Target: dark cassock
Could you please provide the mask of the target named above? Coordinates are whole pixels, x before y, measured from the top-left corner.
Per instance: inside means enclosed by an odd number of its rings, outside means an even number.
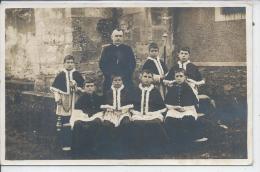
[[[70,71],[63,69],[55,78],[53,83],[50,89],[52,91],[54,95],[55,101],[61,100],[60,104],[57,104],[56,112],[57,116],[57,123],[56,125],[58,133],[58,138],[63,146],[65,147],[70,146],[71,142],[71,135],[69,122],[72,111],[74,107],[75,101],[77,98],[77,90],[81,90],[83,86],[84,80],[84,79],[80,73],[74,69]]]
[[[198,100],[199,100],[199,92],[198,87],[196,83],[200,82],[201,83],[205,83],[199,70],[197,66],[192,63],[189,60],[185,62],[178,61],[177,64],[172,67],[165,78],[165,80],[171,81],[174,80],[175,76],[175,70],[178,69],[182,68],[183,69],[186,71],[187,81],[187,82],[193,90]]]
[[[148,70],[152,72],[153,73],[153,77],[155,86],[159,89],[160,92],[162,97],[164,98],[165,96],[165,89],[162,80],[159,78],[164,77],[165,77],[168,71],[168,69],[166,65],[159,57],[155,58],[148,57],[144,64],[142,68],[142,70]]]
[[[132,76],[136,66],[136,62],[134,54],[132,49],[129,45],[121,44],[117,46],[113,44],[109,45],[104,47],[102,51],[100,60],[99,64],[100,68],[103,73],[104,77],[103,91],[105,92],[110,89],[112,81],[111,76],[114,74],[118,74],[122,76],[123,78],[124,85],[128,88],[132,88],[133,86]]]
[[[165,103],[166,104],[174,106],[180,106],[184,107],[185,106],[196,106],[198,103],[198,101],[195,94],[189,85],[185,82],[184,82],[181,84],[174,83],[173,86],[168,88],[168,91],[166,96]]]
[[[174,149],[184,150],[183,149],[187,150],[193,146],[189,144],[202,134],[203,125],[200,121],[196,110],[198,103],[197,97],[188,83],[184,82],[181,84],[174,83],[173,86],[168,88],[168,92],[166,96],[165,103],[168,109],[165,120],[164,126],[168,136],[170,140],[170,146],[175,145]],[[182,110],[179,109],[182,108]]]
[[[103,150],[103,154],[113,156],[120,156],[125,155],[128,148],[128,142],[129,138],[128,138],[129,128],[131,115],[129,110],[133,107],[131,93],[128,88],[126,88],[123,84],[120,88],[116,88],[112,85],[110,90],[107,91],[104,97],[104,103],[101,107],[104,111],[102,132],[100,132],[99,140],[100,146],[99,150]]]
[[[175,70],[181,68],[185,70],[186,72],[186,74],[187,78],[191,79],[195,81],[199,81],[203,80],[202,76],[199,70],[198,71],[198,67],[192,63],[188,60],[189,61],[182,63],[181,61],[177,61],[179,62],[171,68],[165,79],[168,80],[174,80],[175,76]]]
[[[72,142],[72,149],[74,158],[84,158],[88,156],[92,156],[97,154],[97,139],[100,128],[101,130],[102,124],[102,119],[103,115],[102,110],[100,107],[103,103],[103,96],[100,96],[95,93],[91,94],[84,93],[78,100],[75,105],[75,111],[80,110],[81,114],[85,116],[85,120],[84,117],[77,118],[76,115],[73,121],[74,125],[73,127]],[[73,113],[72,118],[75,114]]]
[[[159,155],[162,151],[167,140],[167,136],[162,126],[162,124],[164,117],[164,113],[166,109],[164,102],[158,89],[156,89],[152,83],[149,87],[144,87],[140,83],[139,86],[136,90],[134,98],[134,108],[132,118],[133,122],[131,128],[131,146],[132,155],[135,156],[141,155],[139,156]]]

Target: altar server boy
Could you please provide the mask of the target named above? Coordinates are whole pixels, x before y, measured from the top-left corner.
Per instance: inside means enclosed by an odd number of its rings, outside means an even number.
[[[69,122],[71,115],[72,111],[74,108],[75,101],[77,92],[82,90],[84,79],[80,73],[75,69],[75,61],[73,56],[69,55],[67,55],[64,59],[64,69],[56,76],[52,85],[50,88],[54,95],[55,101],[57,105],[56,111],[57,117],[57,123],[56,125],[58,134],[58,138],[62,146],[62,150],[67,151],[71,150],[71,134]]]
[[[181,144],[182,145],[188,144],[189,142],[193,141],[198,137],[201,131],[202,130],[198,131],[204,126],[200,126],[198,118],[198,115],[196,111],[196,106],[198,106],[198,101],[193,89],[189,85],[186,80],[185,69],[177,69],[174,71],[175,75],[175,81],[172,86],[168,88],[168,92],[166,96],[165,103],[168,109],[165,120],[165,124],[164,124],[167,134],[172,142]]]
[[[159,150],[160,146],[162,148],[164,145],[166,137],[162,124],[164,117],[164,113],[166,109],[164,102],[159,91],[153,84],[153,73],[148,70],[143,70],[140,76],[140,82],[139,86],[136,90],[134,98],[134,108],[132,111],[133,115],[132,117],[133,123],[132,127],[133,137],[133,141],[132,145],[134,150],[138,152],[142,152],[152,154]]]
[[[159,52],[159,48],[157,44],[156,43],[153,43],[149,44],[149,55],[142,68],[142,70],[146,69],[151,71],[153,73],[153,77],[154,85],[158,88],[160,92],[162,97],[164,98],[165,94],[165,89],[163,84],[163,80],[165,77],[168,71],[166,64],[160,59]]]

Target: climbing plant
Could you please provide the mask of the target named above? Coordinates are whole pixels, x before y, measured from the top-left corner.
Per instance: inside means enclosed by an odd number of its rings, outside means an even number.
[[[101,34],[102,39],[102,43],[107,43],[111,42],[111,40],[110,36],[112,32],[114,29],[119,27],[119,19],[122,15],[123,11],[121,8],[112,8],[111,11],[111,17],[107,18],[103,18],[98,21],[97,24],[96,30]]]

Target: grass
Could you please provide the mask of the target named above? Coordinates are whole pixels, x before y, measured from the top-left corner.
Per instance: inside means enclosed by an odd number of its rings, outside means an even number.
[[[58,149],[55,132],[55,117],[54,108],[55,110],[54,102],[46,99],[27,99],[26,101],[22,99],[18,102],[10,101],[7,95],[6,108],[6,160],[44,160],[67,159],[72,159],[70,155],[63,152]],[[186,150],[168,153],[154,157],[147,157],[152,158],[191,159],[242,159],[247,158],[247,125],[246,104],[241,101],[235,101],[237,102],[230,101],[230,103],[226,102],[222,107],[218,107],[216,111],[203,117],[202,120],[206,127],[205,131],[209,136],[209,140],[206,142],[190,145],[190,149]],[[228,128],[226,129],[220,127],[220,124],[225,124]],[[86,157],[90,159],[95,157]]]

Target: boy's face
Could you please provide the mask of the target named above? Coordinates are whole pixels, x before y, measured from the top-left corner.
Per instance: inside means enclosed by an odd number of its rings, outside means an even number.
[[[84,89],[87,94],[93,94],[96,89],[95,84],[93,83],[86,83]]]
[[[64,68],[69,71],[73,69],[75,66],[74,60],[73,59],[69,59],[65,61],[64,64]]]
[[[184,82],[186,78],[183,72],[177,72],[179,73],[175,73],[175,79],[177,84],[180,84]]]
[[[190,55],[188,51],[185,51],[181,50],[178,54],[178,56],[181,62],[185,62],[189,60],[188,59],[190,58]]]
[[[149,51],[149,56],[153,58],[156,58],[157,57],[159,53],[159,49],[157,48],[151,48]]]
[[[119,77],[114,77],[112,81],[112,85],[116,88],[120,88],[121,87],[123,83],[122,78],[118,76]]]
[[[112,33],[111,38],[113,42],[113,44],[118,45],[122,44],[123,40],[123,31],[118,31],[116,30]]]
[[[142,85],[145,87],[147,87],[151,85],[153,81],[153,77],[151,73],[148,73],[144,72],[143,75],[142,73],[140,77]]]

